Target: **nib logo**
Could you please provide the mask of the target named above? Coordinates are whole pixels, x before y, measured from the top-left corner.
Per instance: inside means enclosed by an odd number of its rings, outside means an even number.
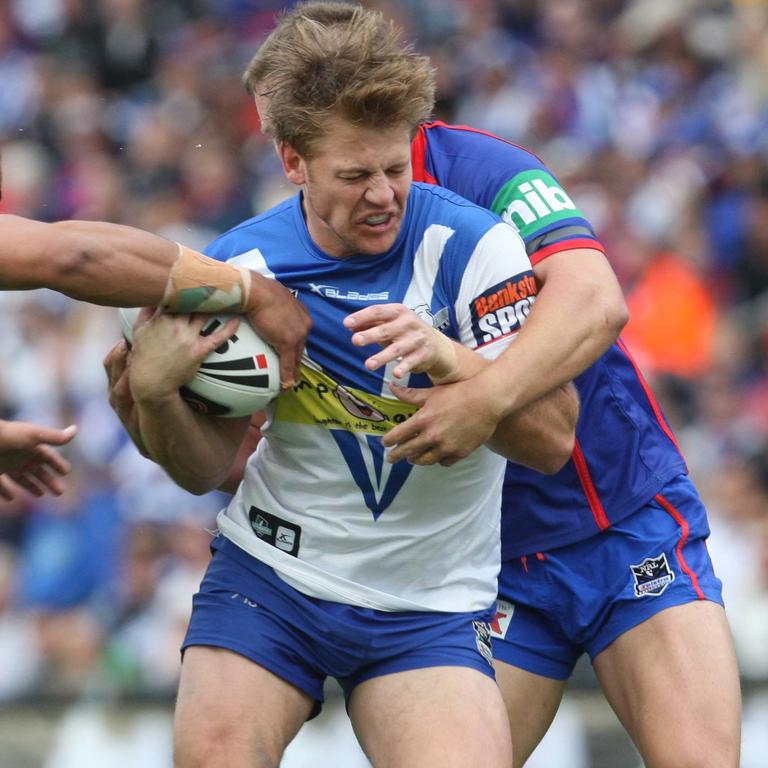
[[[519,174],[506,184],[498,193],[491,208],[524,236],[536,230],[543,224],[549,224],[562,219],[583,216],[572,200],[551,175],[544,171],[536,170]]]

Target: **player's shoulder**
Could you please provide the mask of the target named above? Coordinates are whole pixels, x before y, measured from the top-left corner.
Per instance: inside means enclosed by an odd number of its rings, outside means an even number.
[[[232,250],[236,251],[257,236],[262,239],[272,233],[276,233],[291,224],[293,211],[296,205],[296,197],[292,196],[264,212],[243,221],[222,233],[213,240],[206,249],[206,253],[215,257],[229,258],[225,253]]]
[[[476,157],[483,159],[483,164],[486,168],[489,158],[488,153],[503,153],[507,161],[517,159],[521,166],[528,167],[532,164],[544,166],[543,162],[532,150],[484,130],[465,125],[456,125],[438,121],[429,121],[419,127],[415,142],[423,142],[425,149],[453,155]]]
[[[440,220],[451,221],[458,219],[471,220],[488,227],[501,221],[500,217],[486,208],[478,205],[447,188],[438,185],[419,182],[414,182],[412,186],[412,195],[417,206],[422,209],[438,223]]]

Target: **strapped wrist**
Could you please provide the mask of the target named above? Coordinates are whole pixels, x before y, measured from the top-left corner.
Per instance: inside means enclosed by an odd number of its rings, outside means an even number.
[[[217,261],[178,243],[179,254],[171,268],[162,300],[160,306],[171,312],[182,313],[207,312],[240,312],[248,309],[250,302],[251,277],[250,271],[243,267]]]

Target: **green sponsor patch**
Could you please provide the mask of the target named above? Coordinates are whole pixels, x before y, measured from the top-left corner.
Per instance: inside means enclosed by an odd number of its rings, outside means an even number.
[[[554,178],[547,172],[540,170],[531,170],[519,174],[505,184],[497,194],[492,205],[492,210],[517,229],[524,239],[536,233],[542,228],[558,221],[575,217],[583,217],[582,213]]]

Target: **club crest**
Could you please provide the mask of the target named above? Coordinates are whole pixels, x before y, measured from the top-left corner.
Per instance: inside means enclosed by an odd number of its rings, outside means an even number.
[[[634,592],[637,597],[652,596],[657,596],[662,594],[670,583],[674,582],[675,574],[669,567],[665,552],[654,558],[647,558],[637,565],[629,565],[634,579]]]

